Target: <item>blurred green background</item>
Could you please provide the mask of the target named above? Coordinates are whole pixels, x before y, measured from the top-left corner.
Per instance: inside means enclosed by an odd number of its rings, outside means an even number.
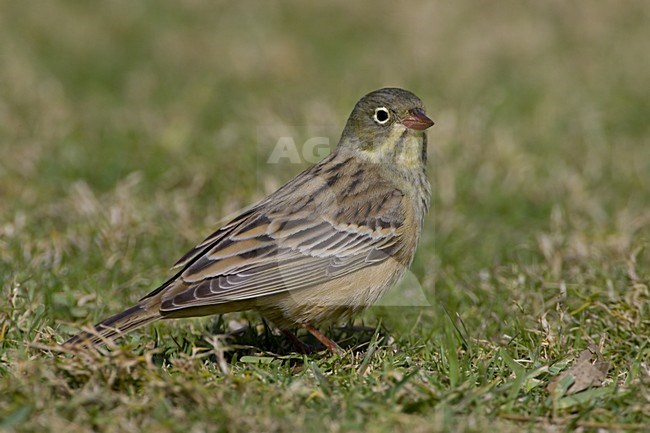
[[[400,323],[401,312],[384,316],[399,345],[416,358],[444,349],[460,320],[473,340],[494,342],[493,350],[513,350],[512,359],[540,356],[547,365],[591,343],[599,344],[614,366],[611,381],[623,376],[634,359],[647,369],[626,382],[641,399],[635,410],[624,396],[606,403],[601,419],[637,422],[650,410],[647,373],[649,320],[648,255],[646,249],[650,232],[650,58],[648,54],[650,2],[529,2],[421,1],[327,2],[123,1],[101,2],[68,1],[26,2],[0,1],[0,272],[4,302],[0,307],[2,384],[26,401],[26,386],[10,379],[25,369],[35,374],[25,342],[62,342],[79,325],[92,323],[140,298],[164,279],[170,265],[214,228],[221,218],[265,195],[308,165],[266,165],[267,144],[259,135],[271,131],[306,139],[306,127],[326,128],[334,144],[355,101],[368,92],[387,85],[408,88],[422,98],[436,124],[429,132],[429,172],[435,194],[413,270],[433,306]],[[539,395],[533,406],[504,393],[509,412],[546,416],[550,409]],[[186,335],[187,321],[142,330],[143,341],[159,337],[156,329],[200,339],[201,331]],[[472,374],[488,377],[474,362],[461,363],[461,378],[453,386],[472,388]],[[93,415],[71,415],[58,406],[32,423],[64,422]],[[327,429],[369,426],[354,417],[330,415]],[[291,422],[279,428],[303,428],[310,411],[294,410]],[[414,409],[416,417],[441,412],[435,399]],[[502,403],[489,403],[478,412],[496,414]],[[470,418],[478,406],[469,403],[457,411]],[[6,401],[0,407],[7,414],[24,406]],[[59,395],[45,378],[42,395]],[[399,425],[403,419],[378,403],[377,413],[393,413]],[[56,377],[61,367],[41,367]],[[517,345],[503,336],[523,339]],[[39,404],[28,403],[29,415]]]

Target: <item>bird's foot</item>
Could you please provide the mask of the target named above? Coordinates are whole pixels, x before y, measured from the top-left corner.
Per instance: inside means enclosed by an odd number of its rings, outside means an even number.
[[[311,325],[307,323],[303,323],[301,326],[311,333],[316,339],[320,342],[331,352],[335,354],[342,355],[346,352],[335,342],[326,336],[317,329]]]

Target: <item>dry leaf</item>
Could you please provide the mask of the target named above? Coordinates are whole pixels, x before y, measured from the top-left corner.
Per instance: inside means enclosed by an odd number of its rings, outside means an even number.
[[[547,387],[548,392],[554,395],[558,383],[568,376],[572,378],[572,383],[567,389],[565,395],[575,394],[591,387],[597,387],[602,385],[609,369],[609,365],[603,358],[597,347],[591,345],[589,348],[581,352],[575,364],[570,368],[560,374],[551,381]]]

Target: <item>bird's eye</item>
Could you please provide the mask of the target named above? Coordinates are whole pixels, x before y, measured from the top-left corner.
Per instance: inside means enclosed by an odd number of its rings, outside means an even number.
[[[384,107],[379,107],[375,109],[374,115],[374,119],[377,123],[382,125],[387,123],[389,121],[390,117],[390,113],[388,109]]]

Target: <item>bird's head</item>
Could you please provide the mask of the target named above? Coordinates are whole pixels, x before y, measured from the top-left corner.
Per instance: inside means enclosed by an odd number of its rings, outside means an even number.
[[[359,155],[377,163],[395,164],[407,169],[419,167],[426,163],[426,135],[425,131],[435,123],[426,116],[422,101],[411,92],[397,88],[385,88],[370,93],[363,97],[356,105],[350,115],[340,141],[339,147],[351,149],[359,153]]]

